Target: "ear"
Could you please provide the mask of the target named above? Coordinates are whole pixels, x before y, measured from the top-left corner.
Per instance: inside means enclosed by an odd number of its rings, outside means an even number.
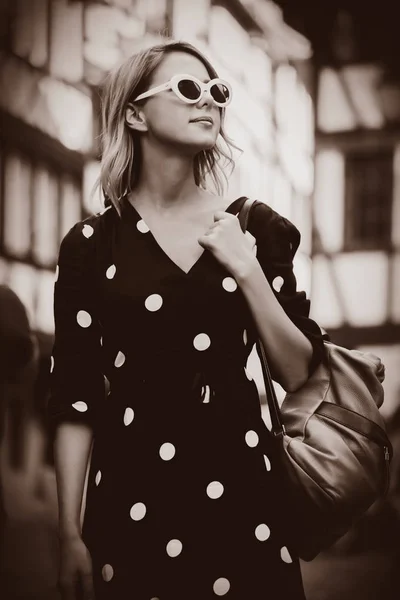
[[[136,131],[141,132],[145,132],[148,130],[145,116],[142,110],[138,107],[131,103],[129,103],[126,109],[125,115],[125,119],[128,126]]]

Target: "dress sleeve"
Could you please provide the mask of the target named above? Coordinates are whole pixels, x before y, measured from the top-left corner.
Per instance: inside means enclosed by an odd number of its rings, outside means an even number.
[[[249,229],[256,239],[258,260],[275,296],[290,319],[312,343],[313,353],[309,365],[309,376],[314,372],[316,368],[326,357],[323,339],[330,339],[325,332],[323,333],[317,323],[309,317],[310,309],[310,301],[307,297],[305,291],[297,290],[297,283],[293,268],[293,259],[300,244],[301,234],[293,223],[272,209],[267,205],[260,202],[254,208],[250,216]]]
[[[101,367],[100,323],[98,319],[94,288],[95,258],[95,231],[89,224],[77,223],[66,235],[61,243],[57,270],[58,274],[54,287],[54,310],[55,332],[53,351],[51,359],[50,394],[47,409],[48,422],[53,433],[58,424],[66,421],[84,423],[94,429],[97,413],[105,394],[105,382]]]

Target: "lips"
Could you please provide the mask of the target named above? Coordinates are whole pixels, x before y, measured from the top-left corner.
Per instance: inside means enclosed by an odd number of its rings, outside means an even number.
[[[191,120],[191,122],[206,122],[212,124],[214,123],[213,119],[211,117],[207,116],[202,116],[204,117],[198,117],[195,119]]]

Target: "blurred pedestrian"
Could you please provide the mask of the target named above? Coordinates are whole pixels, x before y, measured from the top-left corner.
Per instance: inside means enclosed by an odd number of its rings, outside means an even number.
[[[224,117],[232,97],[232,88],[197,49],[188,44],[173,42],[152,47],[130,58],[110,73],[104,85],[101,179],[107,209],[76,224],[61,243],[55,292],[55,338],[49,416],[55,432],[54,452],[58,487],[61,550],[60,585],[64,598],[75,598],[79,586],[87,598],[112,599],[129,597],[168,600],[206,600],[220,596],[242,600],[270,593],[294,600],[304,599],[299,562],[286,536],[281,497],[281,480],[273,437],[262,420],[256,385],[245,364],[259,334],[267,351],[275,380],[286,390],[297,390],[325,357],[321,329],[309,318],[310,302],[297,287],[292,261],[301,240],[297,227],[263,202],[256,206],[249,221],[249,234],[243,234],[237,216],[246,198],[229,198],[223,193],[221,159],[229,159],[232,143],[224,132]],[[85,476],[93,441],[82,529],[80,521]],[[110,393],[105,397],[104,376],[110,383]],[[217,194],[207,188],[208,179],[213,180]],[[251,108],[243,106],[245,120]]]
[[[0,285],[0,447],[4,441],[6,415],[15,411],[23,413],[20,404],[26,401],[26,397],[21,397],[20,390],[26,378],[26,371],[37,356],[37,346],[35,338],[32,334],[26,310],[23,304],[15,292],[5,285]],[[3,482],[0,471],[0,557],[2,553],[5,527],[6,523],[6,512],[4,502]],[[18,443],[23,444],[23,436],[18,437]],[[2,563],[0,558],[0,569]]]

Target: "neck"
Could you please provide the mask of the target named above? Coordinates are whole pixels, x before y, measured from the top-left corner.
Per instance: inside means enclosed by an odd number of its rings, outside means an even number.
[[[190,154],[186,155],[175,153],[169,148],[167,153],[165,148],[160,148],[153,145],[142,144],[142,161],[140,178],[133,194],[134,198],[140,198],[140,202],[150,202],[157,209],[167,209],[174,206],[186,205],[203,194],[202,190],[197,186],[194,179],[193,164],[194,157]]]

